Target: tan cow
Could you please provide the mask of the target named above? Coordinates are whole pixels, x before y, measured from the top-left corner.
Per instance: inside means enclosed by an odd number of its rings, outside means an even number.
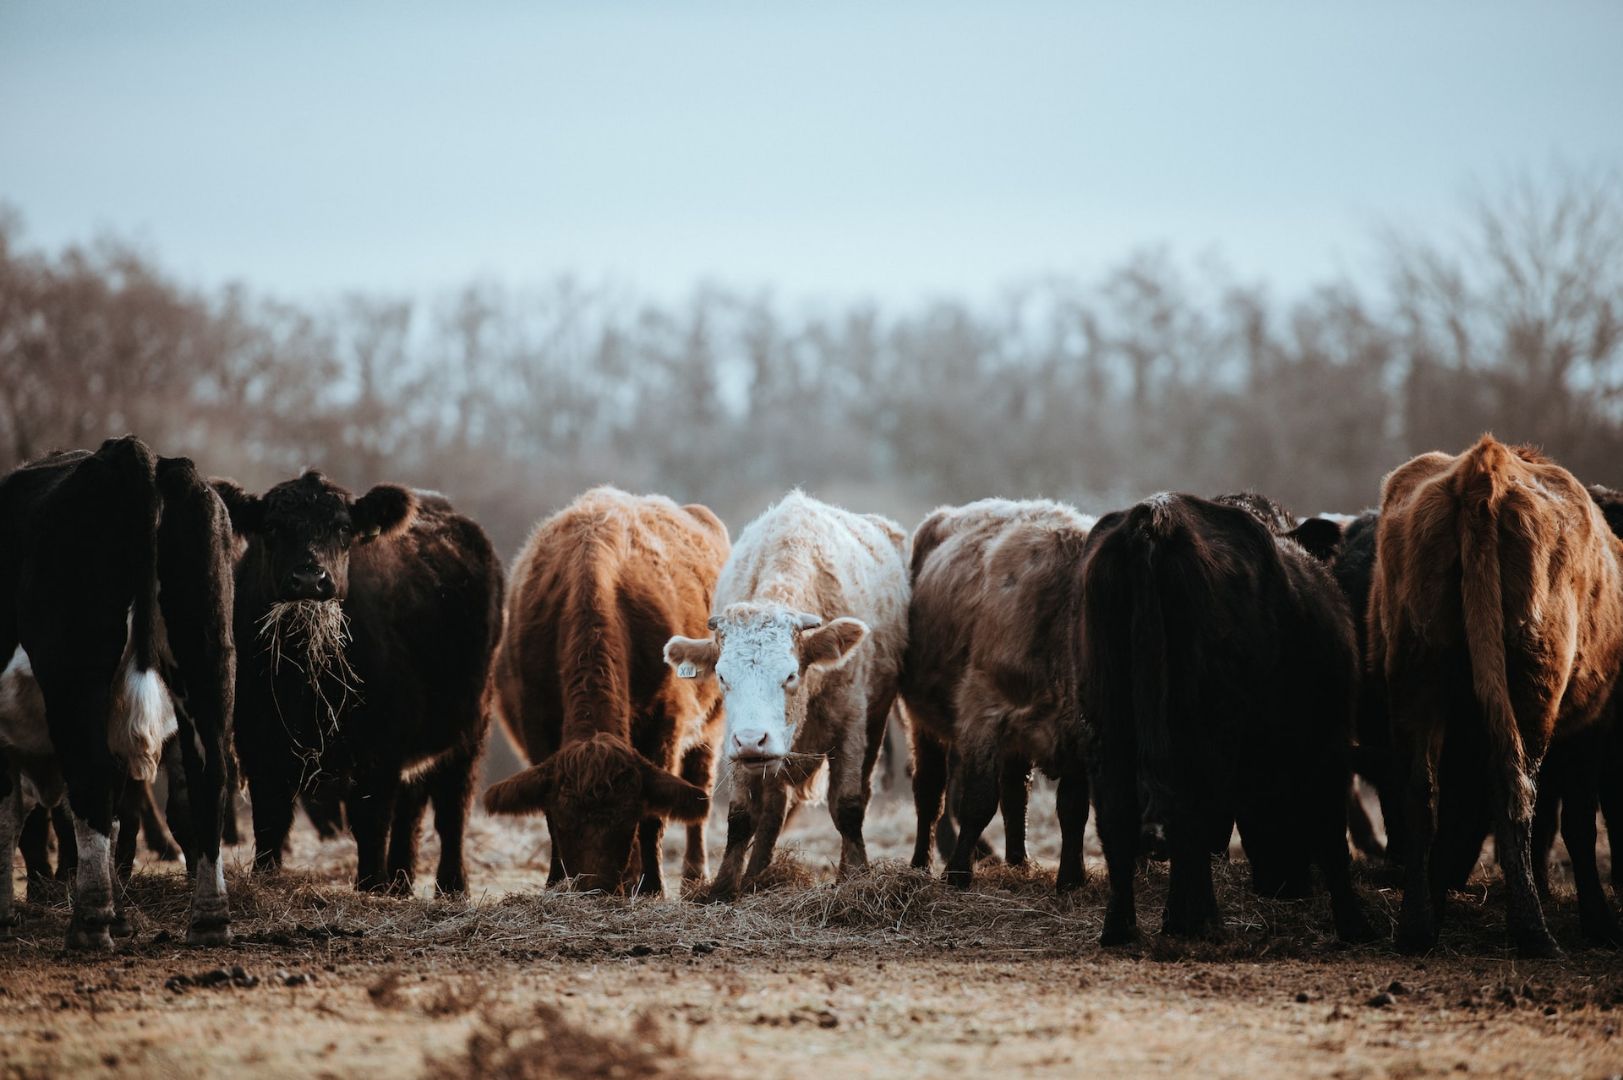
[[[684,678],[719,682],[725,700],[727,725],[724,747],[733,780],[726,852],[708,898],[727,899],[755,881],[769,864],[792,798],[812,802],[826,761],[829,809],[842,839],[841,874],[867,863],[862,831],[874,765],[896,690],[907,634],[908,573],[905,559],[906,533],[885,518],[848,512],[793,491],[743,530],[718,584],[709,638],[671,637],[664,658]]]
[[[1485,787],[1508,891],[1508,931],[1522,955],[1543,956],[1559,952],[1544,920],[1534,882],[1530,829],[1538,767],[1552,741],[1574,737],[1593,727],[1608,702],[1623,661],[1623,551],[1595,504],[1575,477],[1534,450],[1506,446],[1487,436],[1461,456],[1428,452],[1398,468],[1384,480],[1369,626],[1372,671],[1385,679],[1398,755],[1407,767],[1409,847],[1399,946],[1414,952],[1435,945],[1444,878],[1430,869],[1440,800],[1471,800]],[[1615,938],[1613,920],[1593,871],[1591,843],[1589,873],[1578,872],[1585,932]],[[1446,752],[1462,763],[1456,786],[1439,791],[1438,776]],[[1474,756],[1486,762],[1485,775],[1470,767]]]
[[[1025,862],[1025,817],[1031,765],[1058,779],[1062,850],[1058,884],[1063,890],[1083,882],[1082,845],[1088,810],[1088,783],[1078,754],[1061,752],[1061,744],[1078,734],[1071,645],[1080,611],[1080,556],[1093,520],[1056,502],[988,499],[957,508],[939,508],[925,519],[913,536],[909,643],[900,692],[911,723],[914,792],[919,824],[912,865],[929,869],[932,832],[941,812],[950,751],[957,750],[962,788],[958,838],[946,870],[949,882],[969,885],[976,843],[1001,801],[1010,865]]]
[[[683,879],[701,880],[705,872],[704,831],[715,740],[720,731],[720,696],[713,686],[674,679],[658,655],[672,633],[700,631],[708,615],[714,584],[729,551],[727,529],[709,509],[600,486],[538,526],[515,565],[506,607],[506,626],[491,682],[498,714],[533,767],[493,786],[486,794],[486,808],[500,812],[545,811],[554,846],[549,884],[570,877],[579,887],[662,892],[661,849],[665,818],[689,822]]]

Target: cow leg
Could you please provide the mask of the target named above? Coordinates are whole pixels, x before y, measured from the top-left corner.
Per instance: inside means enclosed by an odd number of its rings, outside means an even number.
[[[65,799],[50,810],[51,830],[56,839],[57,857],[55,880],[65,886],[71,884],[76,878],[78,862],[73,818]]]
[[[682,881],[703,881],[708,873],[705,828],[703,821],[686,825],[686,844],[682,872]],[[682,778],[707,791],[712,790],[714,749],[708,742],[691,746],[683,755],[680,774]]]
[[[1009,757],[1004,760],[1000,788],[1000,806],[1006,837],[1005,861],[1010,866],[1022,866],[1027,862],[1026,841],[1027,813],[1031,780],[1031,762],[1023,758]]]
[[[1405,740],[1407,768],[1405,817],[1408,833],[1404,862],[1405,888],[1396,941],[1399,950],[1408,953],[1424,953],[1436,945],[1438,937],[1438,900],[1433,890],[1432,849],[1438,822],[1438,766],[1441,758],[1443,734],[1442,718],[1428,695],[1413,693],[1402,697],[1395,689],[1392,697],[1394,732]]]
[[[746,891],[753,888],[771,864],[777,841],[787,817],[789,794],[787,787],[780,782],[763,783],[750,854],[743,877],[742,888]]]
[[[550,816],[547,820],[550,853],[549,870],[547,886],[552,887],[564,881],[567,876],[567,870],[560,857],[557,829]]]
[[[1056,795],[1056,808],[1061,834],[1061,849],[1055,889],[1061,893],[1081,887],[1085,882],[1084,847],[1089,805],[1089,786],[1085,772],[1078,770],[1064,773],[1059,780]]]
[[[292,777],[288,774],[289,764],[267,762],[249,773],[248,780],[255,841],[254,869],[256,873],[273,873],[282,869],[286,845],[292,825],[296,792]]]
[[[1220,935],[1221,928],[1212,875],[1210,846],[1200,826],[1204,816],[1186,795],[1175,808],[1169,830],[1170,864],[1169,883],[1162,931],[1168,935],[1206,938]]]
[[[188,945],[199,947],[230,945],[231,939],[229,904],[225,883],[221,844],[222,821],[227,800],[233,796],[226,781],[226,763],[229,757],[225,724],[217,719],[210,720],[208,728],[181,703],[177,702],[177,715],[187,813],[185,829],[189,835],[184,852],[193,889],[186,940]],[[276,845],[275,869],[280,867],[281,844]],[[291,814],[291,794],[284,803],[286,814]],[[205,695],[194,690],[190,697],[194,702]]]
[[[358,781],[348,803],[347,814],[356,843],[357,859],[356,890],[364,892],[380,891],[387,887],[386,866],[386,847],[389,829],[400,787],[399,768],[371,766]]]
[[[733,780],[733,792],[727,818],[727,837],[721,865],[715,878],[702,896],[703,902],[723,902],[731,900],[737,895],[743,875],[745,858],[755,829],[757,810],[762,800],[762,783],[759,778],[742,776],[735,769]]]
[[[964,745],[960,749],[959,777],[962,787],[962,796],[957,843],[946,870],[945,880],[957,888],[967,888],[972,881],[977,842],[997,811],[999,796],[999,763],[994,748]]]
[[[664,896],[664,888],[662,868],[663,841],[666,823],[662,817],[648,816],[641,820],[638,827],[639,851],[641,867],[635,891],[640,895],[653,896]]]
[[[1600,771],[1599,740],[1594,733],[1585,733],[1560,772],[1561,830],[1571,862],[1580,911],[1580,925],[1585,938],[1597,944],[1613,947],[1620,945],[1619,930],[1600,878],[1596,861],[1598,793]],[[1545,770],[1545,781],[1554,780]]]
[[[0,852],[4,853],[3,864],[0,864],[0,942],[14,939],[16,930],[20,925],[20,919],[15,910],[13,856],[26,819],[30,817],[29,810],[25,805],[19,776],[0,773],[0,784],[9,789],[0,798]],[[30,872],[30,889],[34,878]]]
[[[386,872],[382,888],[391,895],[405,897],[412,895],[415,873],[415,866],[422,820],[429,798],[427,778],[418,778],[415,782],[401,785],[396,800],[389,835]]]
[[[957,843],[957,822],[962,799],[962,787],[959,777],[960,765],[958,752],[954,749],[948,749],[944,769],[945,784],[943,809],[938,819],[934,840],[936,851],[944,863],[951,859]]]
[[[1340,761],[1331,758],[1324,761],[1317,780],[1303,786],[1302,797],[1312,811],[1308,823],[1313,860],[1318,866],[1329,894],[1338,938],[1346,942],[1365,942],[1374,938],[1374,930],[1367,918],[1352,882],[1351,859],[1347,844],[1349,803],[1343,793],[1355,790],[1348,769]]]
[[[915,728],[912,737],[912,782],[917,820],[917,830],[911,866],[928,872],[931,864],[931,848],[938,821],[941,817],[947,780],[948,753],[944,745],[931,735]],[[950,831],[950,823],[944,821],[942,826]]]
[[[1623,851],[1620,851],[1619,839],[1623,834],[1623,763],[1612,759],[1603,763],[1599,784],[1599,803],[1606,823],[1611,867],[1610,876],[1614,894],[1623,899]],[[1623,735],[1614,734],[1613,739],[1623,741]]]
[[[1362,855],[1372,860],[1385,860],[1388,850],[1377,837],[1357,784],[1357,782],[1348,785],[1346,813],[1348,828],[1354,846]]]
[[[469,806],[472,797],[474,761],[468,757],[458,757],[444,763],[428,783],[434,812],[434,827],[440,843],[440,855],[436,870],[436,892],[442,896],[455,897],[466,896],[467,880],[464,850],[465,829]]]
[[[1563,809],[1560,792],[1565,785],[1557,781],[1565,778],[1552,775],[1548,760],[1541,774],[1531,829],[1532,870],[1536,889],[1541,902],[1548,903],[1551,898],[1549,874],[1555,836],[1561,829]]]
[[[150,784],[140,784],[135,787],[140,830],[145,840],[148,850],[160,861],[176,861],[181,857],[182,851],[176,839],[158,809],[154,793]]]
[[[238,793],[241,786],[240,765],[235,756],[228,754],[225,763],[226,792],[221,819],[221,844],[235,846],[241,842],[238,818]]]
[[[43,806],[34,806],[28,813],[21,827],[18,845],[22,852],[27,874],[27,900],[33,904],[49,904],[60,892],[53,880],[50,853],[51,811]],[[20,789],[13,792],[20,798]],[[20,780],[14,780],[14,784],[20,784]]]
[[[1141,825],[1141,813],[1137,792],[1136,769],[1131,745],[1114,745],[1126,741],[1118,738],[1108,741],[1097,769],[1095,783],[1099,837],[1106,860],[1110,890],[1100,944],[1106,947],[1130,943],[1138,936],[1134,878]]]
[[[1507,887],[1507,927],[1519,954],[1529,958],[1558,956],[1560,951],[1547,929],[1533,878],[1531,829],[1531,801],[1513,802],[1511,783],[1519,782],[1506,777],[1496,794],[1507,803],[1498,816],[1495,831],[1495,843]]]

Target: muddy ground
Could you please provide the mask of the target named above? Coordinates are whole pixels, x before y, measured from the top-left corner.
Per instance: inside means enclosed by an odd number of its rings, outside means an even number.
[[[239,943],[229,950],[182,947],[185,897],[177,866],[143,861],[130,888],[135,935],[109,958],[65,955],[66,903],[28,907],[20,940],[0,945],[0,1076],[128,1073],[172,1079],[213,1074],[347,1077],[369,1075],[834,1077],[967,1074],[1133,1076],[1153,1072],[1229,1076],[1613,1075],[1623,1072],[1623,959],[1580,946],[1571,889],[1558,860],[1554,930],[1569,953],[1562,961],[1518,962],[1503,947],[1503,903],[1489,863],[1451,904],[1441,949],[1421,960],[1397,956],[1387,942],[1347,949],[1329,935],[1326,903],[1261,902],[1247,893],[1243,861],[1219,867],[1226,939],[1192,946],[1156,937],[1164,869],[1147,868],[1139,907],[1146,937],[1138,947],[1104,952],[1096,944],[1104,894],[1102,860],[1090,849],[1088,888],[1062,901],[1051,893],[1057,842],[1051,798],[1038,793],[1032,806],[1034,870],[983,865],[975,889],[961,894],[901,865],[912,845],[910,801],[880,798],[870,816],[871,873],[834,885],[835,834],[823,810],[807,810],[789,829],[776,887],[724,908],[656,898],[629,900],[540,892],[548,851],[542,822],[476,818],[469,848],[476,897],[467,902],[359,897],[346,887],[354,849],[301,827],[288,874],[264,883],[246,876],[247,847],[235,848],[228,877]],[[1399,897],[1386,870],[1360,864],[1361,890],[1379,924],[1390,927]],[[681,852],[674,836],[666,844],[673,885]]]

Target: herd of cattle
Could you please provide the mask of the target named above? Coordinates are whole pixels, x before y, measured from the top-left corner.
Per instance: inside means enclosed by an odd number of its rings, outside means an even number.
[[[985,828],[1001,808],[1010,863],[1023,862],[1031,770],[1057,780],[1061,891],[1084,882],[1083,835],[1091,804],[1109,875],[1104,944],[1135,937],[1134,868],[1147,855],[1171,860],[1164,931],[1204,935],[1219,921],[1210,864],[1237,829],[1258,893],[1306,897],[1317,865],[1341,939],[1373,936],[1350,876],[1349,827],[1359,847],[1378,849],[1352,783],[1355,769],[1376,791],[1405,885],[1398,946],[1423,951],[1436,941],[1443,894],[1469,875],[1490,832],[1505,877],[1510,939],[1524,956],[1557,953],[1540,906],[1557,821],[1571,858],[1585,938],[1616,946],[1620,934],[1596,867],[1597,809],[1623,826],[1623,742],[1610,705],[1623,662],[1623,495],[1583,485],[1539,453],[1486,438],[1462,455],[1423,454],[1386,477],[1378,513],[1300,521],[1261,495],[1159,495],[1095,521],[1058,502],[991,499],[931,513],[914,532],[792,492],[731,539],[708,508],[597,487],[538,525],[507,576],[483,531],[438,495],[382,484],[357,497],[312,470],[256,496],[128,437],[29,463],[0,482],[0,658],[0,852],[22,847],[31,886],[50,877],[49,829],[75,879],[68,947],[105,950],[127,926],[121,900],[138,829],[175,838],[193,881],[187,941],[205,946],[231,940],[220,844],[234,837],[238,775],[250,790],[256,871],[280,867],[297,802],[326,833],[346,826],[356,840],[357,888],[410,893],[422,816],[431,804],[440,844],[436,889],[464,894],[463,834],[476,765],[495,715],[531,765],[483,795],[492,813],[544,812],[552,841],[549,884],[660,894],[664,823],[687,824],[683,879],[705,883],[705,831],[718,755],[730,781],[725,854],[701,897],[727,901],[761,877],[792,807],[825,799],[841,842],[840,874],[866,864],[863,830],[876,761],[896,702],[910,730],[920,869],[956,818],[945,877],[968,887]],[[18,927],[9,858],[0,882],[0,936]],[[167,776],[167,814],[157,814],[148,781]]]

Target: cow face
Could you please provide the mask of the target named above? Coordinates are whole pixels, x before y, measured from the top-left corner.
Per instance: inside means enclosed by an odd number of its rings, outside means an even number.
[[[709,621],[715,636],[708,639],[673,637],[666,646],[665,659],[680,678],[718,678],[724,698],[727,729],[723,745],[728,761],[758,764],[781,762],[790,752],[813,683],[845,663],[868,634],[868,627],[857,618],[843,617],[825,623],[821,617],[776,605],[733,604]]]
[[[214,480],[214,488],[227,506],[234,530],[261,548],[272,594],[277,601],[342,600],[347,594],[350,550],[356,545],[397,534],[408,527],[416,512],[417,500],[409,490],[393,485],[378,485],[358,499],[314,470],[273,487],[261,497],[248,494],[231,481]]]
[[[706,791],[654,765],[620,739],[605,733],[564,747],[547,760],[489,788],[483,801],[492,813],[545,812],[562,871],[580,889],[614,891],[631,879],[637,826],[644,817],[657,816],[693,823],[703,821],[710,807]]]

